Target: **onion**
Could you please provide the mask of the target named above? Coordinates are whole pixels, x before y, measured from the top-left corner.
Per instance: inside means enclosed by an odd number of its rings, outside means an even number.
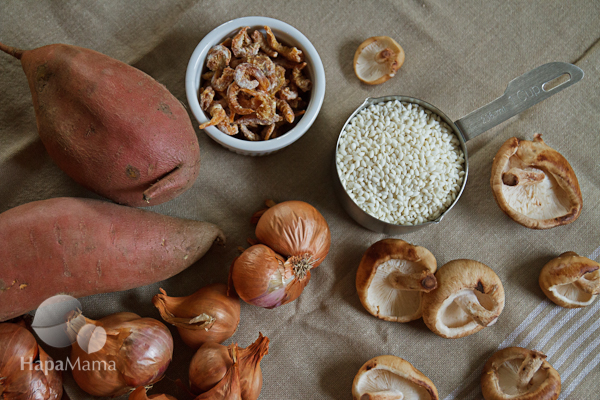
[[[72,346],[71,361],[73,365],[73,376],[78,385],[87,393],[97,396],[118,396],[126,393],[134,388],[150,385],[161,379],[172,358],[173,350],[173,342],[171,334],[164,324],[154,319],[148,318],[142,318],[135,314],[126,312],[122,312],[108,316],[96,321],[85,318],[86,325],[82,328],[70,327],[80,333],[91,324],[93,328],[105,331],[106,343],[102,346],[97,346],[92,343],[81,343],[81,334]],[[90,354],[82,349],[82,344],[89,349],[98,350]],[[77,322],[80,317],[72,320]]]
[[[259,397],[262,387],[262,372],[260,366],[261,359],[268,353],[269,339],[260,333],[258,339],[251,345],[246,348],[238,348],[237,344],[233,344],[227,347],[216,343],[207,342],[201,346],[194,356],[190,364],[189,375],[191,389],[193,393],[200,394],[196,399],[228,399],[255,400]]]
[[[238,353],[238,347],[234,344],[229,349],[232,364],[227,370],[222,379],[211,389],[197,396],[195,400],[242,400],[241,395],[239,372]]]
[[[230,352],[231,348],[212,342],[207,342],[201,346],[192,359],[189,370],[189,376],[191,389],[193,393],[201,393],[209,391],[219,383],[225,376],[233,363]]]
[[[329,252],[330,244],[330,231],[327,223],[322,215],[310,204],[300,201],[286,201],[269,208],[261,217],[258,222],[255,233],[259,241],[285,257],[297,257],[305,262],[311,269],[319,266]]]
[[[311,270],[321,264],[330,249],[330,230],[323,216],[310,204],[299,201],[287,201],[271,207],[261,215],[256,228],[256,236],[262,244],[254,245],[242,253],[233,263],[230,274],[234,286],[239,296],[248,303],[267,308],[273,308],[293,301],[300,295],[310,279]]]
[[[0,398],[15,400],[50,400],[61,399],[63,393],[61,372],[56,367],[53,359],[46,354],[38,345],[34,336],[27,329],[17,324],[3,322],[0,326]]]
[[[169,297],[164,290],[160,288],[161,294],[154,295],[153,302],[159,311],[164,321],[176,326],[183,341],[191,348],[198,349],[203,343],[211,341],[221,343],[234,334],[240,321],[240,302],[237,296],[229,296],[227,292],[227,285],[218,283],[209,285],[200,289],[192,295],[185,297]]]

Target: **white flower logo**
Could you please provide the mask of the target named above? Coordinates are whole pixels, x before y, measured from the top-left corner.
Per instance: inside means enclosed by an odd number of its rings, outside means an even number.
[[[38,307],[33,320],[32,327],[40,339],[52,347],[61,348],[67,347],[77,342],[81,349],[90,354],[99,351],[105,345],[107,337],[106,332],[102,327],[87,322],[81,311],[82,307],[80,302],[72,296],[64,295],[56,295],[46,300]]]

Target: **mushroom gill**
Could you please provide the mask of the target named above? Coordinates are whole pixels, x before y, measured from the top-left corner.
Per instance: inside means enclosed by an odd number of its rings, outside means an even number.
[[[546,229],[561,225],[569,224],[577,219],[581,212],[582,206],[582,197],[578,181],[572,167],[562,155],[545,144],[540,134],[535,134],[533,141],[520,140],[514,137],[507,140],[498,151],[493,162],[491,180],[492,192],[501,210],[518,223],[529,228],[538,229]]]

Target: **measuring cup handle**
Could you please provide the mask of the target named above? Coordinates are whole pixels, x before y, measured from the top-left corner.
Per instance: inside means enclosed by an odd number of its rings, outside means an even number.
[[[454,123],[462,132],[465,142],[499,124],[560,91],[580,81],[585,73],[578,67],[572,64],[561,62],[552,62],[538,67],[512,80],[508,85],[503,95],[490,103],[474,111]],[[550,82],[564,75],[569,75],[569,80],[552,86]]]

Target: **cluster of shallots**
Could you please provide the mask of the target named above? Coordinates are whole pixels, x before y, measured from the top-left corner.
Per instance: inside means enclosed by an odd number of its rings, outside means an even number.
[[[312,269],[320,265],[329,251],[331,238],[329,227],[323,216],[310,204],[300,201],[287,201],[275,205],[260,213],[255,232],[257,238],[260,243],[252,246],[244,251],[234,262],[230,270],[231,280],[240,298],[249,303],[266,308],[273,308],[293,301],[300,295],[310,279]]]
[[[302,71],[306,66],[303,52],[295,47],[287,47],[279,42],[269,27],[265,26],[266,38],[260,30],[254,30],[250,38],[247,27],[242,28],[233,38],[211,48],[208,52],[206,66],[209,70],[202,75],[200,94],[200,107],[210,115],[211,120],[199,126],[203,129],[211,125],[231,136],[237,135],[250,141],[267,140],[277,137],[290,130],[294,125],[298,117],[304,114],[307,103],[303,97],[310,91],[312,84]]]

